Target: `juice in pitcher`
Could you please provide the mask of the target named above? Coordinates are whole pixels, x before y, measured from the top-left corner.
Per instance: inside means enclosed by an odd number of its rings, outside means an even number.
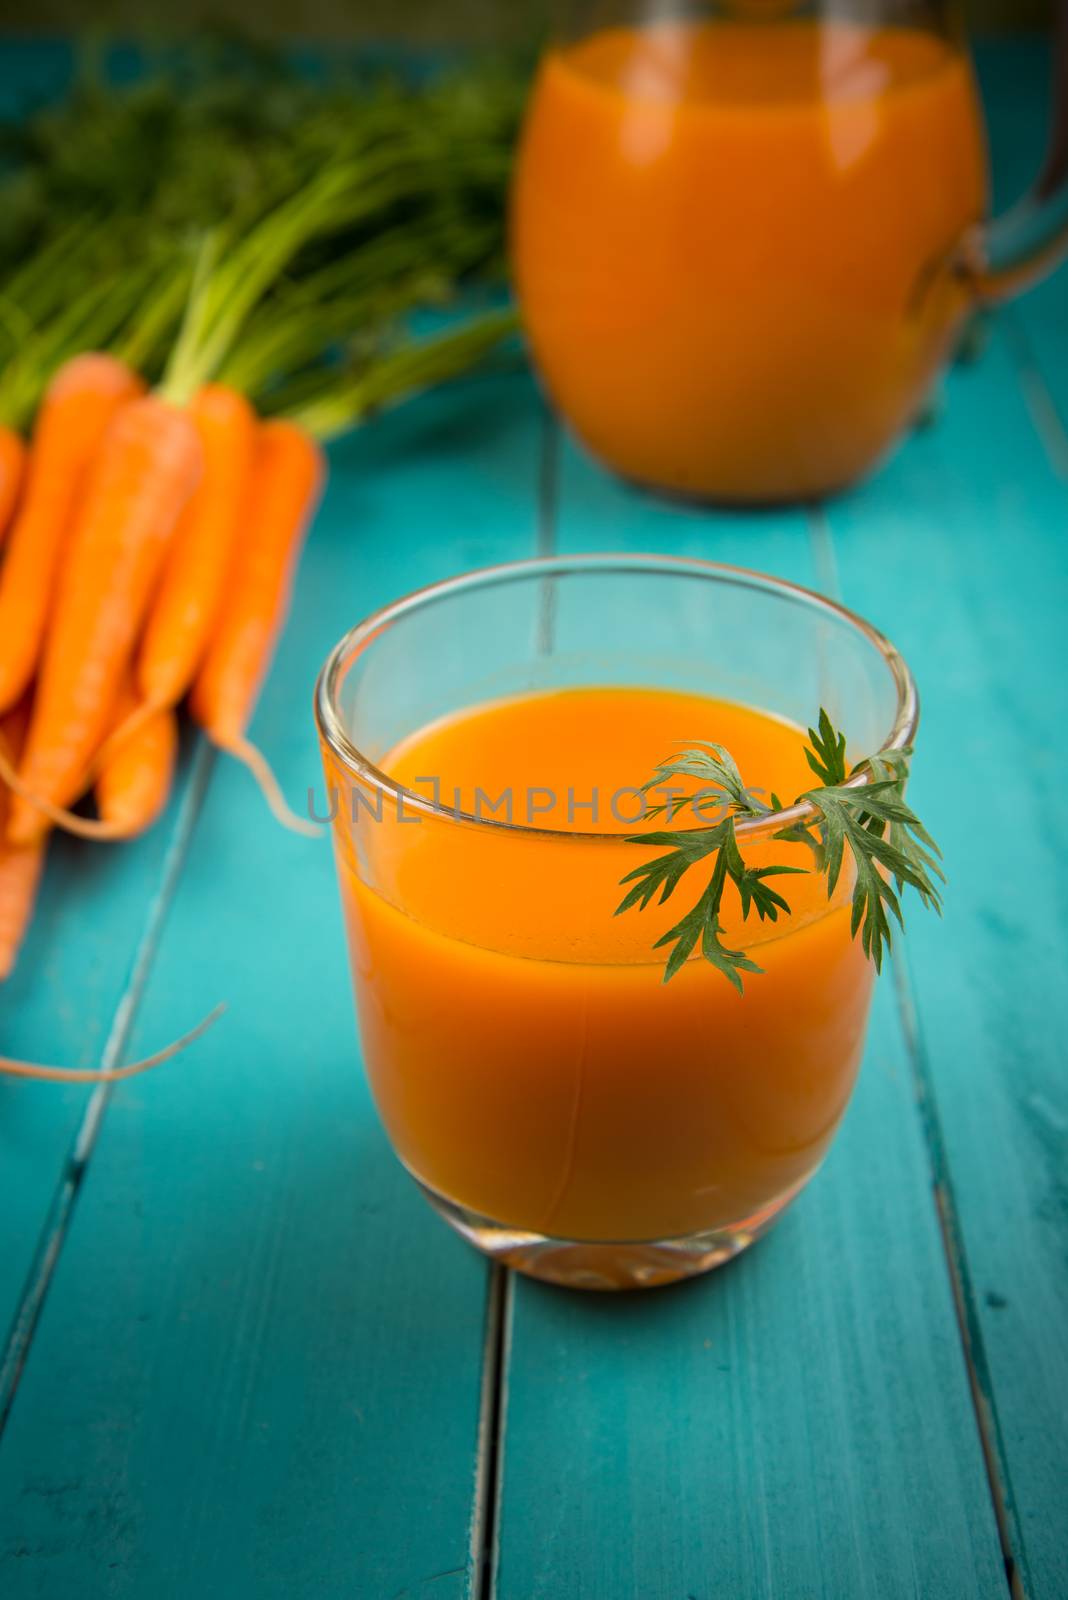
[[[935,31],[816,18],[761,22],[725,19],[602,29],[548,53],[537,81],[516,171],[513,214],[513,266],[533,353],[552,397],[592,451],[626,477],[688,496],[750,502],[801,498],[841,487],[868,469],[916,411],[967,307],[970,290],[946,269],[962,237],[986,212],[987,179],[981,120],[968,61]]]

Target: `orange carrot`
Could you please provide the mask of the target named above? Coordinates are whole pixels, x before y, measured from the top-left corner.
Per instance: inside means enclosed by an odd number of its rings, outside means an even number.
[[[30,921],[45,855],[45,844],[43,840],[30,845],[13,847],[0,843],[0,982],[4,981],[13,969],[22,940]],[[27,699],[0,720],[0,740],[12,758],[17,758],[29,720],[29,704]],[[0,836],[3,829],[9,802],[8,792],[0,787]]]
[[[18,433],[4,425],[0,424],[0,546],[2,546],[14,511],[22,481],[25,461],[25,447]]]
[[[136,673],[139,695],[152,706],[172,706],[185,694],[207,650],[213,625],[220,609],[253,454],[257,420],[249,404],[237,391],[216,384],[200,389],[188,409],[202,441],[204,474],[178,525],[159,590],[151,608],[138,655]]]
[[[48,829],[47,815],[34,799],[52,806],[67,806],[79,793],[91,763],[107,731],[121,685],[178,518],[195,487],[200,468],[200,442],[187,414],[154,394],[130,400],[115,416],[100,447],[71,536],[45,645],[29,733],[17,776],[0,764],[0,776],[16,789],[6,835],[11,843],[30,843]]]
[[[200,437],[204,463],[202,478],[178,523],[157,594],[153,602],[138,653],[136,675],[140,697],[127,719],[115,725],[97,759],[100,766],[159,711],[175,705],[188,689],[207,650],[212,628],[222,603],[252,463],[257,425],[254,411],[239,392],[221,385],[206,385],[191,399],[189,410]]]
[[[312,825],[295,817],[286,805],[265,758],[245,736],[260,685],[268,669],[274,645],[287,614],[292,578],[300,548],[321,492],[325,465],[319,447],[302,429],[287,421],[271,421],[259,427],[250,485],[222,608],[208,652],[194,686],[191,701],[194,716],[215,744],[244,761],[256,775],[279,819],[303,832],[318,833]]]
[[[120,837],[132,837],[144,831],[157,819],[168,797],[178,748],[177,720],[172,709],[166,707],[155,711],[103,758],[95,782],[97,809],[101,820]],[[117,729],[128,723],[138,703],[128,682],[120,694],[114,720]]]
[[[144,387],[126,365],[104,354],[86,354],[69,361],[56,375],[45,394],[35,427],[21,507],[11,530],[8,549],[0,578],[0,712],[13,706],[25,691],[37,665],[65,543],[69,535],[77,501],[104,435],[117,410]]]
[[[7,979],[13,970],[22,941],[31,919],[46,852],[46,841],[42,839],[23,846],[0,845],[0,983]]]

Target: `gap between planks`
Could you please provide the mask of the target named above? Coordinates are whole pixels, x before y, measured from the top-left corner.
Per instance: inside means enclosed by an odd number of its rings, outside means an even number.
[[[1020,386],[1028,416],[1054,475],[1062,483],[1068,483],[1068,424],[1048,384],[1039,359],[1018,317],[1011,311],[1002,310],[1000,321]],[[996,1452],[987,1470],[997,1473],[1006,1490],[1005,1505],[995,1511],[1003,1511],[1021,1559],[1014,1566],[1010,1551],[1006,1551],[1006,1567],[1012,1600],[1024,1600],[1032,1585],[1027,1565],[1026,1546],[1011,1484],[976,1305],[970,1283],[964,1283],[969,1295],[964,1304],[968,1318],[961,1333],[966,1342],[970,1336],[975,1340],[979,1359],[976,1363],[975,1378],[983,1383],[973,1389],[981,1431],[985,1417],[990,1419],[991,1433],[989,1442]],[[946,1220],[957,1233],[957,1245],[963,1258],[963,1248],[959,1238],[959,1222],[954,1209]],[[983,1434],[984,1454],[988,1448],[988,1438]]]
[[[976,1300],[972,1273],[968,1262],[947,1157],[940,1113],[906,958],[900,948],[891,958],[892,982],[927,1156],[933,1199],[1004,1566],[1010,1600],[1026,1600],[1026,1548],[1018,1516]],[[844,604],[830,523],[822,505],[812,505],[808,512],[809,533],[818,585],[829,597]]]
[[[469,1543],[468,1600],[492,1600],[496,1587],[500,1541],[500,1511],[502,1498],[509,1367],[511,1352],[514,1297],[514,1275],[511,1269],[494,1262],[489,1265],[475,1484]]]
[[[514,1299],[514,1274],[509,1268],[493,1262],[488,1277],[476,1467],[469,1545],[468,1600],[493,1600],[497,1588],[508,1388]],[[542,558],[556,554],[562,441],[560,423],[552,409],[544,408],[539,451],[535,536],[535,555]],[[555,579],[543,580],[537,624],[537,647],[540,654],[552,653],[555,622]]]
[[[113,1086],[102,1082],[92,1089],[58,1182],[0,1360],[0,1438],[1,1442],[52,1280],[70,1228],[80,1190],[97,1143]],[[124,991],[117,1005],[100,1064],[105,1071],[122,1064],[156,956],[166,916],[174,896],[214,763],[214,751],[207,741],[198,738],[173,834],[164,858],[159,885],[149,905]]]

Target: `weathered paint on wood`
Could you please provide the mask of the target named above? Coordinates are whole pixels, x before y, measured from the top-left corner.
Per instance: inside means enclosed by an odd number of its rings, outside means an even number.
[[[499,1600],[576,1600],[604,1596],[827,1596],[999,1595],[1005,1583],[928,1178],[927,1160],[890,979],[880,986],[861,1085],[828,1163],[780,1226],[745,1258],[705,1281],[645,1298],[579,1300],[516,1280],[511,1340],[500,1531]],[[559,527],[563,546],[659,550],[749,565],[818,587],[827,574],[825,544],[810,539],[805,513],[720,516],[663,506],[619,488],[568,446],[560,482]]]
[[[281,833],[242,769],[218,761],[146,992],[134,1046],[175,1033],[221,998],[229,1013],[185,1060],[115,1090],[0,1451],[0,1588],[6,1596],[324,1596],[460,1596],[466,1589],[478,1436],[487,1268],[432,1215],[396,1163],[377,1124],[360,1071],[330,848]],[[331,487],[303,565],[297,605],[254,729],[293,797],[320,781],[309,697],[315,673],[332,642],[361,614],[410,588],[469,566],[532,553],[541,413],[527,377],[482,380],[415,404],[335,449]]]
[[[0,1052],[72,1067],[100,1066],[110,1039],[121,1033],[125,1008],[135,998],[140,960],[165,909],[170,851],[179,846],[188,764],[174,802],[153,835],[117,851],[107,847],[92,849],[55,839],[36,915],[14,975],[0,989]],[[19,1081],[0,1077],[0,1329],[6,1334],[32,1306],[33,1287],[56,1229],[60,1227],[69,1166],[77,1163],[77,1147],[90,1095],[83,1087]],[[0,1413],[12,1377],[0,1350]],[[16,1356],[22,1345],[21,1330],[15,1341]]]
[[[1068,1497],[1064,1495],[1065,1397],[1068,1392],[1068,1274],[1066,1270],[1068,1123],[1063,1044],[1067,1025],[1064,839],[1068,830],[1068,759],[1060,731],[1068,719],[1064,624],[1068,609],[1068,493],[1050,466],[1020,389],[1008,339],[999,328],[979,365],[951,376],[941,424],[910,443],[876,480],[827,511],[844,597],[891,632],[919,678],[926,702],[914,783],[916,800],[943,845],[950,882],[944,923],[914,918],[909,963],[951,1197],[956,1205],[984,1387],[989,1387],[1005,1489],[1027,1592],[1051,1599],[1068,1591]],[[1000,827],[999,847],[978,844],[994,818]]]

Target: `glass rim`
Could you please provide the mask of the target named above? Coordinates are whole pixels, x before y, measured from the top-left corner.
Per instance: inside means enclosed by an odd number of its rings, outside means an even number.
[[[317,679],[314,697],[315,722],[325,743],[353,777],[409,814],[416,813],[445,822],[515,836],[559,842],[601,842],[617,846],[629,836],[619,832],[553,829],[478,815],[427,798],[393,779],[360,751],[345,729],[337,697],[343,673],[387,628],[439,598],[508,581],[591,572],[663,572],[758,590],[806,606],[852,628],[875,650],[888,670],[897,695],[894,720],[879,749],[865,754],[858,770],[847,779],[846,787],[863,788],[875,780],[870,761],[912,747],[919,722],[920,704],[916,683],[904,658],[886,636],[856,612],[803,585],[748,568],[696,558],[643,553],[580,553],[536,557],[481,567],[420,587],[375,610],[348,630],[329,653]],[[808,801],[748,819],[735,819],[738,840],[752,840],[814,818],[816,808]],[[673,833],[706,832],[708,822],[687,828],[672,826]]]

